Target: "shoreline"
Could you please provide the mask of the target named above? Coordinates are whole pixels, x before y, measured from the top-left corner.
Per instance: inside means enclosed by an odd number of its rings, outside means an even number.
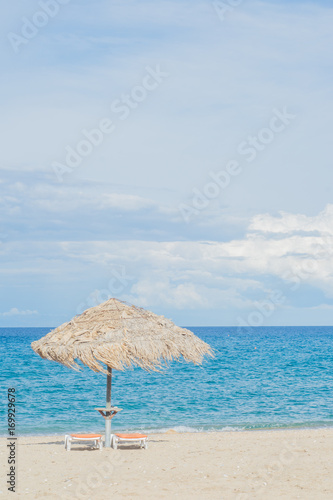
[[[141,498],[220,499],[250,500],[255,499],[275,499],[330,500],[333,496],[333,462],[332,458],[333,438],[333,428],[319,429],[288,429],[250,430],[239,432],[219,432],[185,433],[169,432],[149,435],[148,449],[144,450],[131,446],[112,449],[94,450],[84,444],[75,444],[69,453],[64,449],[64,435],[20,436],[17,442],[18,461],[17,466],[17,487],[16,496],[34,499],[47,497],[54,498],[109,499],[111,495],[115,498]],[[4,499],[7,492],[3,481],[8,465],[2,460],[0,494]],[[0,455],[6,456],[3,445]],[[0,441],[4,445],[7,440],[2,437]]]
[[[132,428],[116,429],[114,433],[144,433],[149,435],[173,433],[182,434],[192,434],[233,433],[260,432],[281,431],[323,430],[333,430],[333,422],[329,425],[312,426],[300,424],[298,425],[281,427],[266,427],[242,428],[227,426],[220,429],[198,429],[185,426],[178,426],[167,428],[140,429],[136,428]],[[73,433],[80,431],[75,431],[63,430],[65,431],[52,433],[48,432],[42,433],[16,433],[16,438],[37,437],[61,437],[72,432]],[[93,433],[93,432],[104,435],[105,431],[104,426],[101,430],[87,431]],[[8,437],[8,433],[0,433],[0,439],[4,439]]]

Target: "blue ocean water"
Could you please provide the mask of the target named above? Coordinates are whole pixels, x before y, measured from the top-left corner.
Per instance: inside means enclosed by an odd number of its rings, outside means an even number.
[[[179,431],[235,430],[290,427],[320,427],[333,426],[333,327],[260,327],[251,329],[220,327],[188,327],[197,335],[214,348],[216,357],[207,361],[200,367],[185,363],[172,363],[164,373],[149,374],[139,369],[123,372],[113,371],[112,404],[124,409],[112,421],[113,430],[138,430],[153,431],[173,428]],[[76,432],[96,432],[104,430],[104,420],[93,408],[105,405],[106,375],[93,372],[86,367],[79,373],[56,363],[42,359],[30,348],[30,343],[49,332],[51,328],[1,328],[0,333],[1,384],[1,405],[0,434],[7,434],[6,418],[7,388],[12,387],[16,388],[16,435]]]

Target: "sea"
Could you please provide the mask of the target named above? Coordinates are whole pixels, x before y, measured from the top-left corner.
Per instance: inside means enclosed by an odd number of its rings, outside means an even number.
[[[321,428],[333,426],[333,327],[259,327],[255,328],[219,327],[187,327],[214,349],[215,358],[206,360],[201,367],[184,362],[173,362],[161,373],[150,373],[137,369],[121,372],[113,370],[112,393],[112,404],[122,409],[112,420],[112,431],[132,431],[163,432],[170,429],[180,432],[233,431],[292,428]],[[68,432],[103,432],[104,420],[94,408],[105,406],[106,376],[84,367],[78,372],[51,361],[41,359],[29,345],[49,332],[52,328],[0,328],[1,386],[0,403],[0,435],[8,435],[7,421],[8,389],[16,389],[15,435],[64,434]]]

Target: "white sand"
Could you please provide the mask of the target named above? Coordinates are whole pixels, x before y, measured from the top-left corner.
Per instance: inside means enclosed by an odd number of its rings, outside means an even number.
[[[174,499],[217,499],[221,500],[284,499],[307,499],[312,500],[333,499],[333,429],[320,430],[301,430],[201,433],[171,433],[150,435],[148,450],[130,448],[94,450],[75,444],[71,452],[66,452],[63,445],[63,437],[20,437],[17,443],[18,471],[17,490],[15,494],[8,492],[5,483],[8,470],[6,439],[1,437],[1,469],[0,498],[15,498],[23,496],[28,499],[76,498],[83,499]]]

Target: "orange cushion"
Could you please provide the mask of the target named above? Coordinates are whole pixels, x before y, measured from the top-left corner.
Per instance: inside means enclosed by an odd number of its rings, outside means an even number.
[[[149,437],[147,435],[139,434],[115,434],[117,437],[125,439],[141,439]]]
[[[72,437],[79,438],[89,438],[93,439],[94,438],[99,438],[102,436],[98,434],[71,434]]]

